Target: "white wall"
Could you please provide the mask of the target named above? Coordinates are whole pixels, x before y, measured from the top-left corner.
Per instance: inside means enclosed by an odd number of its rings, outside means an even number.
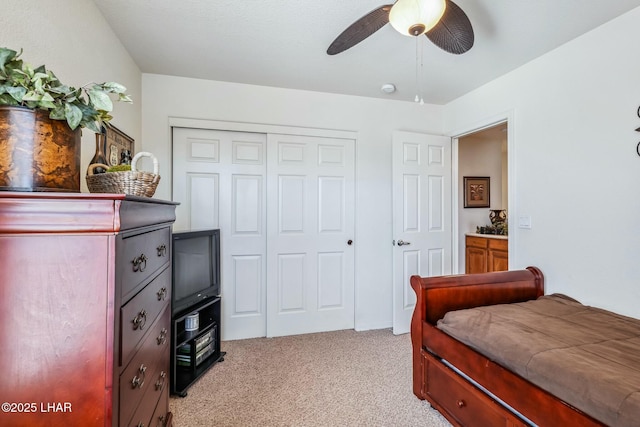
[[[65,84],[75,87],[80,87],[91,82],[115,81],[126,86],[134,101],[134,104],[115,103],[112,124],[134,138],[139,145],[141,133],[141,74],[138,68],[106,22],[92,0],[58,0],[54,1],[32,0],[2,0],[0,27],[0,46],[19,51],[23,49],[22,59],[34,67],[44,65],[55,74]],[[81,179],[82,191],[86,192],[85,171],[95,151],[95,133],[85,128],[82,133],[81,162]]]
[[[442,107],[376,99],[283,89],[147,74],[143,74],[143,133],[144,149],[153,152],[159,159],[162,178],[156,193],[157,197],[171,199],[171,138],[168,117],[195,118],[224,121],[269,124],[354,131],[358,133],[356,148],[356,236],[354,240],[356,247],[356,330],[391,327],[392,273],[391,139],[393,130],[402,130],[441,134]]]
[[[546,278],[547,292],[563,292],[588,304],[616,310],[640,318],[640,241],[638,230],[640,222],[640,157],[635,153],[640,136],[635,130],[640,124],[636,111],[640,103],[640,56],[636,54],[640,31],[640,8],[637,8],[507,75],[445,106],[445,129],[452,133],[509,111],[514,115],[508,126],[514,141],[510,164],[510,240],[514,240],[515,250],[509,264],[514,268],[536,265],[541,268]],[[518,229],[514,222],[521,215],[531,215],[532,229]]]

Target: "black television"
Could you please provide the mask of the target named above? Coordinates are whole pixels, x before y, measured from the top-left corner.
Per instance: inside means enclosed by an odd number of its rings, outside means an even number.
[[[175,315],[191,308],[195,305],[207,299],[220,295],[220,230],[216,229],[173,233],[172,297],[172,313]]]

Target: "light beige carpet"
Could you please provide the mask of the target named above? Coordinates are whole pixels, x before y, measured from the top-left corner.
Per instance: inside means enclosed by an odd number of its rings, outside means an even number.
[[[451,425],[436,411],[412,394],[411,344],[409,334],[395,336],[388,330],[358,332],[349,330],[275,338],[263,338],[222,342],[222,348],[227,354],[224,361],[216,365],[188,390],[186,398],[172,397],[170,403],[176,427],[289,426],[293,427],[318,426],[421,426],[446,427]]]

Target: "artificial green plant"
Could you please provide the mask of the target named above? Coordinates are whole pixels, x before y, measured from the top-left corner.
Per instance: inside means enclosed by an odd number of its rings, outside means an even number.
[[[126,93],[126,87],[116,82],[90,83],[76,89],[61,83],[52,71],[46,69],[44,65],[34,68],[19,58],[23,51],[17,52],[7,48],[0,48],[0,106],[18,106],[49,111],[49,118],[56,120],[65,120],[72,130],[85,127],[99,133],[103,124],[108,123],[113,117],[109,114],[114,108],[110,94],[117,96],[119,101],[131,102],[130,98]]]

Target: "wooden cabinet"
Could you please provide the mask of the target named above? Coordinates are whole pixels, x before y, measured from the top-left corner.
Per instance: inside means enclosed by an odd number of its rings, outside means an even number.
[[[489,243],[487,253],[487,272],[498,271],[504,271],[508,270],[508,240],[489,239]]]
[[[495,271],[504,271],[508,270],[508,239],[497,237],[488,237],[473,235],[474,236],[467,235],[465,240],[466,244],[465,255],[465,273],[469,274],[490,272]]]
[[[175,219],[175,204],[153,199],[107,194],[25,193],[0,192],[0,365],[0,402],[8,402],[15,411],[0,412],[0,426],[61,426],[80,425],[103,426],[171,426],[168,396],[169,391],[171,311],[171,225]]]

